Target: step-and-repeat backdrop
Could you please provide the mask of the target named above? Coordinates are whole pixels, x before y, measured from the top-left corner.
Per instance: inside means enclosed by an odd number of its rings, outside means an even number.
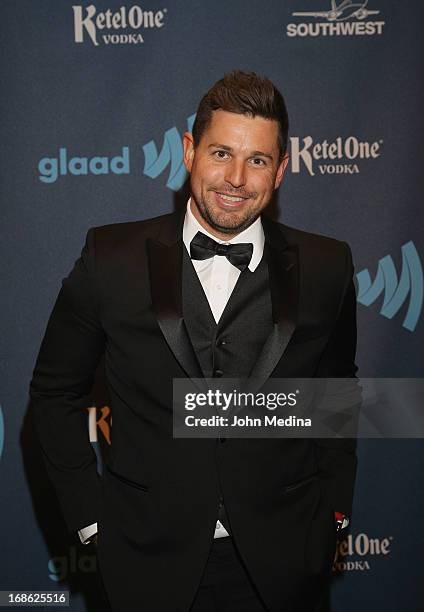
[[[258,2],[251,0],[147,0],[140,3],[124,0],[22,0],[1,2],[2,54],[1,173],[2,251],[2,385],[0,391],[0,469],[1,521],[0,589],[71,590],[71,611],[97,610],[96,556],[67,535],[52,488],[46,477],[30,422],[28,385],[45,326],[61,282],[79,255],[88,227],[166,214],[185,201],[188,183],[182,161],[182,133],[192,125],[198,101],[213,82],[235,67],[268,75],[285,95],[290,117],[290,166],[273,213],[278,219],[296,227],[345,240],[351,245],[356,269],[359,338],[358,355],[359,375],[366,377],[421,377],[423,373],[423,270],[424,252],[422,190],[424,159],[422,148],[423,103],[422,94],[424,12],[421,0],[299,0]],[[424,449],[421,439],[361,440],[352,532],[341,546],[332,584],[331,604],[334,612],[422,610],[424,596],[422,560],[424,522],[422,476]],[[95,408],[86,411],[93,446],[107,450],[111,424],[107,400],[99,390]]]

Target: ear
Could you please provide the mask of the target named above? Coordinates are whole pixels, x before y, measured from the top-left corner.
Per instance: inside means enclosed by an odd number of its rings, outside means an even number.
[[[187,170],[190,174],[192,166],[194,157],[195,149],[194,140],[192,134],[189,132],[185,132],[183,135],[184,160],[184,164]]]
[[[283,177],[289,161],[289,156],[287,152],[286,152],[283,158],[278,167],[276,176],[275,180],[274,189],[277,189],[280,185],[282,181]]]

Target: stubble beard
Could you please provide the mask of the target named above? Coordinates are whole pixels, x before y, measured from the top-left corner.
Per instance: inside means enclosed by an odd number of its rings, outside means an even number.
[[[262,210],[247,210],[241,218],[235,213],[231,213],[219,212],[215,214],[213,206],[208,204],[206,199],[201,196],[199,199],[195,198],[195,203],[200,214],[205,222],[216,231],[223,234],[234,235],[239,233],[246,229],[253,224],[260,215]]]

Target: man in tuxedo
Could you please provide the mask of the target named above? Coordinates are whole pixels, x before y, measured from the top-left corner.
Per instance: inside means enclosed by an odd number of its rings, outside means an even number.
[[[191,195],[186,210],[148,220],[90,228],[80,257],[63,284],[48,323],[31,384],[35,424],[49,474],[55,486],[67,525],[84,542],[97,537],[98,564],[112,610],[119,612],[205,612],[309,611],[317,610],[329,579],[336,548],[337,530],[346,527],[351,511],[356,462],[353,439],[182,439],[173,437],[172,386],[173,378],[355,377],[356,324],[352,258],[347,243],[304,232],[270,220],[262,214],[283,178],[287,163],[288,120],[284,99],[271,81],[255,74],[235,71],[216,83],[201,100],[192,132],[184,134],[184,161],[191,178]],[[96,367],[103,353],[113,419],[111,457],[100,478],[87,430],[86,409]]]

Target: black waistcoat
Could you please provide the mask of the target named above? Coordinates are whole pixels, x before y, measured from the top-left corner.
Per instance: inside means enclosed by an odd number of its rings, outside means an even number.
[[[210,378],[214,377],[241,378],[248,377],[272,328],[272,309],[269,285],[268,266],[264,256],[253,274],[248,268],[241,273],[217,325],[199,279],[187,252],[184,247],[182,278],[183,315],[189,336],[205,377]],[[219,514],[218,518],[230,533],[230,527],[225,512],[224,501],[221,493]]]

